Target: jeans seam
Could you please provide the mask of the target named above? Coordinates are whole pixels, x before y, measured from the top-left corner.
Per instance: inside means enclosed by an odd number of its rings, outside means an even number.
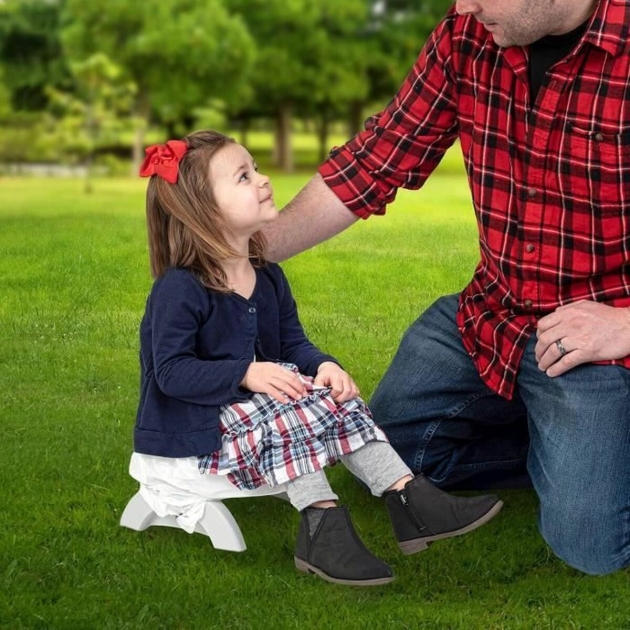
[[[474,402],[484,397],[493,395],[493,392],[488,391],[473,394],[456,406],[452,411],[441,418],[432,422],[428,427],[423,436],[420,442],[414,458],[413,467],[416,470],[422,470],[422,464],[427,446],[442,422],[447,419],[452,419],[458,415]],[[520,464],[521,460],[510,460]],[[486,464],[480,464],[479,467],[484,467]],[[477,465],[470,465],[472,469]],[[433,479],[438,482],[443,480]]]
[[[422,463],[427,446],[429,443],[435,432],[439,427],[443,420],[439,419],[432,422],[425,432],[419,444],[414,461],[414,465],[412,468],[415,470],[422,470]]]
[[[451,413],[445,415],[443,419],[451,419],[459,415],[463,411],[471,404],[484,397],[496,395],[491,391],[489,390],[485,392],[480,392],[472,395],[463,401],[457,406],[454,409]]]
[[[516,458],[509,460],[499,460],[477,463],[458,465],[454,466],[452,470],[462,470],[481,469],[495,466],[499,465],[504,466],[511,466],[509,465],[517,466],[521,464],[526,461],[526,458]]]
[[[461,405],[459,411],[432,422],[425,432],[417,450],[413,466],[413,470],[422,470],[422,464],[427,447],[436,431],[444,420],[451,419],[460,413],[472,402],[488,394],[482,394],[468,399],[465,405]],[[470,470],[481,470],[495,468],[499,465],[504,468],[515,468],[527,462],[527,457],[504,460],[495,460],[486,462],[457,465],[453,466],[447,475],[439,479],[431,477],[431,481],[438,484],[442,482],[455,471]]]

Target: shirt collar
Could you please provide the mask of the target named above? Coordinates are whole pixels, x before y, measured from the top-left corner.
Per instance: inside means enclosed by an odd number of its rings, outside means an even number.
[[[616,56],[626,49],[628,44],[627,38],[630,25],[630,4],[625,0],[600,0],[584,36],[584,40],[604,50],[612,55]]]

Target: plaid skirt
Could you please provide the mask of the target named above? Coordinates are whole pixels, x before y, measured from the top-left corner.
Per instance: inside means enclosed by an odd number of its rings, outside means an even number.
[[[371,441],[388,441],[384,433],[375,424],[368,408],[362,399],[356,398],[338,405],[331,397],[329,388],[313,386],[313,378],[299,374],[308,392],[302,400],[280,403],[267,394],[254,393],[249,400],[224,406],[220,415],[220,427],[222,435],[222,448],[214,453],[199,457],[199,469],[201,473],[226,475],[233,484],[242,489],[254,489],[263,485],[274,486],[337,463],[340,457],[355,451]],[[282,364],[298,374],[298,368],[291,364]]]

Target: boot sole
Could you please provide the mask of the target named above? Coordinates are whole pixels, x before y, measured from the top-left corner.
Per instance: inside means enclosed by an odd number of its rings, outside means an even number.
[[[320,577],[324,580],[333,583],[354,586],[374,586],[387,584],[392,582],[395,580],[395,576],[362,580],[350,580],[332,577],[320,569],[301,559],[295,556],[294,557],[295,565],[298,570],[310,574],[314,574]]]
[[[417,553],[426,549],[432,542],[465,534],[478,528],[493,518],[502,508],[503,503],[500,499],[492,508],[477,520],[462,528],[449,532],[442,533],[401,542],[398,545],[401,551],[405,555],[409,555]]]

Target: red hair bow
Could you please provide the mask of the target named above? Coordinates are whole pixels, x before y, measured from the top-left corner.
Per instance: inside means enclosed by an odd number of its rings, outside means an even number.
[[[178,178],[178,170],[180,162],[189,147],[185,142],[178,140],[172,140],[163,145],[151,145],[144,150],[146,155],[139,172],[141,177],[149,177],[155,174],[170,183],[175,184]]]

